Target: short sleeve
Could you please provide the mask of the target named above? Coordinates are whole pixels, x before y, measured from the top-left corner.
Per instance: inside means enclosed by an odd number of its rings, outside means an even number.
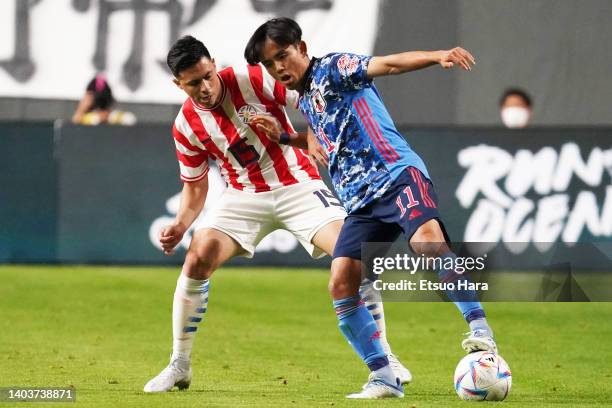
[[[335,88],[345,91],[358,90],[371,86],[372,80],[367,75],[367,71],[369,63],[372,57],[368,56],[346,53],[332,54],[329,64],[329,74],[330,82]]]
[[[209,154],[202,145],[194,134],[187,129],[179,130],[176,123],[173,127],[173,136],[175,144],[176,152],[180,170],[180,179],[184,182],[195,182],[203,179],[208,174],[209,168],[208,162]]]

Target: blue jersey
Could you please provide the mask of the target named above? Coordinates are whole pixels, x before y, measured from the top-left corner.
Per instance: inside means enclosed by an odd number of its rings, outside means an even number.
[[[371,57],[344,53],[332,53],[322,58],[312,60],[304,79],[304,92],[300,98],[298,106],[308,121],[320,144],[327,150],[329,157],[329,170],[333,185],[347,212],[351,213],[381,197],[407,166],[417,167],[425,176],[429,178],[424,162],[413,150],[396,128],[375,86],[367,76],[367,68]]]

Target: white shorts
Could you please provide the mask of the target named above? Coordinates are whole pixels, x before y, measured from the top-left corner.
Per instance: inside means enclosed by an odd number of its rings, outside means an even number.
[[[321,228],[333,221],[345,219],[346,213],[344,209],[322,181],[318,180],[312,180],[283,187],[267,192],[251,193],[229,188],[223,193],[216,204],[206,216],[199,228],[212,228],[225,233],[238,242],[245,252],[241,254],[249,258],[253,256],[256,246],[266,235],[277,229],[286,229],[294,235],[313,258],[319,258],[325,255],[323,251],[312,244],[313,237]]]

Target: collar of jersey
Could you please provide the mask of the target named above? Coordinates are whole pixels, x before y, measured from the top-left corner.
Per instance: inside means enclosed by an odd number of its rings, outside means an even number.
[[[217,73],[217,75],[221,83],[222,89],[221,94],[222,92],[221,98],[220,98],[218,103],[212,107],[211,108],[207,108],[200,105],[194,100],[192,98],[192,102],[195,107],[200,110],[207,111],[211,111],[217,109],[223,102],[225,98],[226,94],[226,90],[227,88],[221,76]]]
[[[309,91],[311,82],[310,80],[312,76],[313,66],[314,68],[315,63],[319,61],[319,59],[315,57],[313,57],[310,61],[309,65],[304,75],[302,82],[303,86],[302,87],[303,91],[300,95],[300,96]]]

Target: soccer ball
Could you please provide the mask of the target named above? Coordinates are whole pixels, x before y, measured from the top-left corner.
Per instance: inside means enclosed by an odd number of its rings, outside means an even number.
[[[463,400],[480,400],[499,401],[504,400],[510,391],[512,380],[511,372],[509,366],[501,356],[497,354],[485,351],[471,353],[464,357],[457,365],[454,375],[454,383],[455,389],[459,397]]]

